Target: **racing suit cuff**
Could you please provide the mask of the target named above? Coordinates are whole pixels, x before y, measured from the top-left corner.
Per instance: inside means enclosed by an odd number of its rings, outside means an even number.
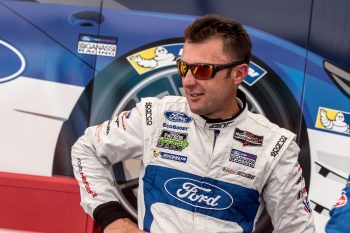
[[[115,201],[111,201],[100,205],[93,211],[93,217],[96,223],[104,230],[106,226],[114,221],[119,219],[122,218],[128,218],[132,221],[135,222],[134,218],[123,208],[119,202]]]

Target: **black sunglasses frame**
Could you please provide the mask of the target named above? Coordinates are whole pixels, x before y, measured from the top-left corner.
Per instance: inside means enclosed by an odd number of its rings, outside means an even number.
[[[184,78],[189,70],[191,70],[192,75],[198,80],[208,80],[213,79],[218,71],[229,68],[233,68],[234,67],[242,64],[246,64],[246,62],[242,61],[243,60],[232,62],[233,63],[221,64],[213,64],[201,63],[189,64],[183,61],[182,59],[178,58],[176,61],[179,75]],[[192,68],[198,65],[212,67],[213,67],[212,70],[211,76],[207,78],[198,78],[193,72]],[[187,70],[183,77],[180,70],[179,65],[180,62],[186,65],[186,68]]]

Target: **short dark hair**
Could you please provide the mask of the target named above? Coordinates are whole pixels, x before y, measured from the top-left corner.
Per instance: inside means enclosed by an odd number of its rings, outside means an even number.
[[[217,15],[213,14],[209,14],[204,16],[197,19],[191,24],[187,26],[184,33],[185,41],[191,43],[200,43],[205,41],[209,39],[217,37],[222,39],[224,44],[224,51],[233,58],[236,58],[243,61],[248,64],[250,60],[252,44],[249,35],[240,23],[232,19],[227,18]]]

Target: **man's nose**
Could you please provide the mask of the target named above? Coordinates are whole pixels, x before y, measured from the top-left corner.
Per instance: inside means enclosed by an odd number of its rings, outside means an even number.
[[[182,77],[182,81],[183,87],[187,88],[196,85],[197,81],[193,75],[191,71],[192,70],[188,70],[188,72],[187,72],[185,77]]]

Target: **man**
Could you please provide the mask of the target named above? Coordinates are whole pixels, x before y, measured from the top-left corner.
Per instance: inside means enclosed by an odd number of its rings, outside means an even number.
[[[326,226],[326,232],[329,233],[339,233],[350,232],[350,202],[349,204],[348,200],[350,197],[350,175],[349,175],[346,186],[344,188],[342,192],[342,194],[338,201],[336,202],[333,208],[330,212],[330,217],[331,217]]]
[[[101,225],[105,232],[165,232],[169,233],[208,232],[252,232],[262,210],[266,206],[276,232],[314,232],[313,218],[309,206],[300,167],[297,161],[299,149],[294,140],[294,134],[271,123],[263,116],[248,112],[245,96],[238,88],[246,76],[251,53],[251,44],[249,36],[238,22],[215,15],[208,15],[198,19],[185,29],[185,41],[181,58],[177,60],[178,71],[182,79],[185,97],[169,96],[162,99],[145,98],[131,111],[122,113],[113,119],[98,126],[90,127],[72,148],[72,160],[76,176],[81,187],[82,207]],[[137,158],[142,161],[139,181],[138,206],[138,226],[130,221],[128,215],[117,201],[118,198],[113,186],[113,179],[109,170],[111,164],[130,158]]]

